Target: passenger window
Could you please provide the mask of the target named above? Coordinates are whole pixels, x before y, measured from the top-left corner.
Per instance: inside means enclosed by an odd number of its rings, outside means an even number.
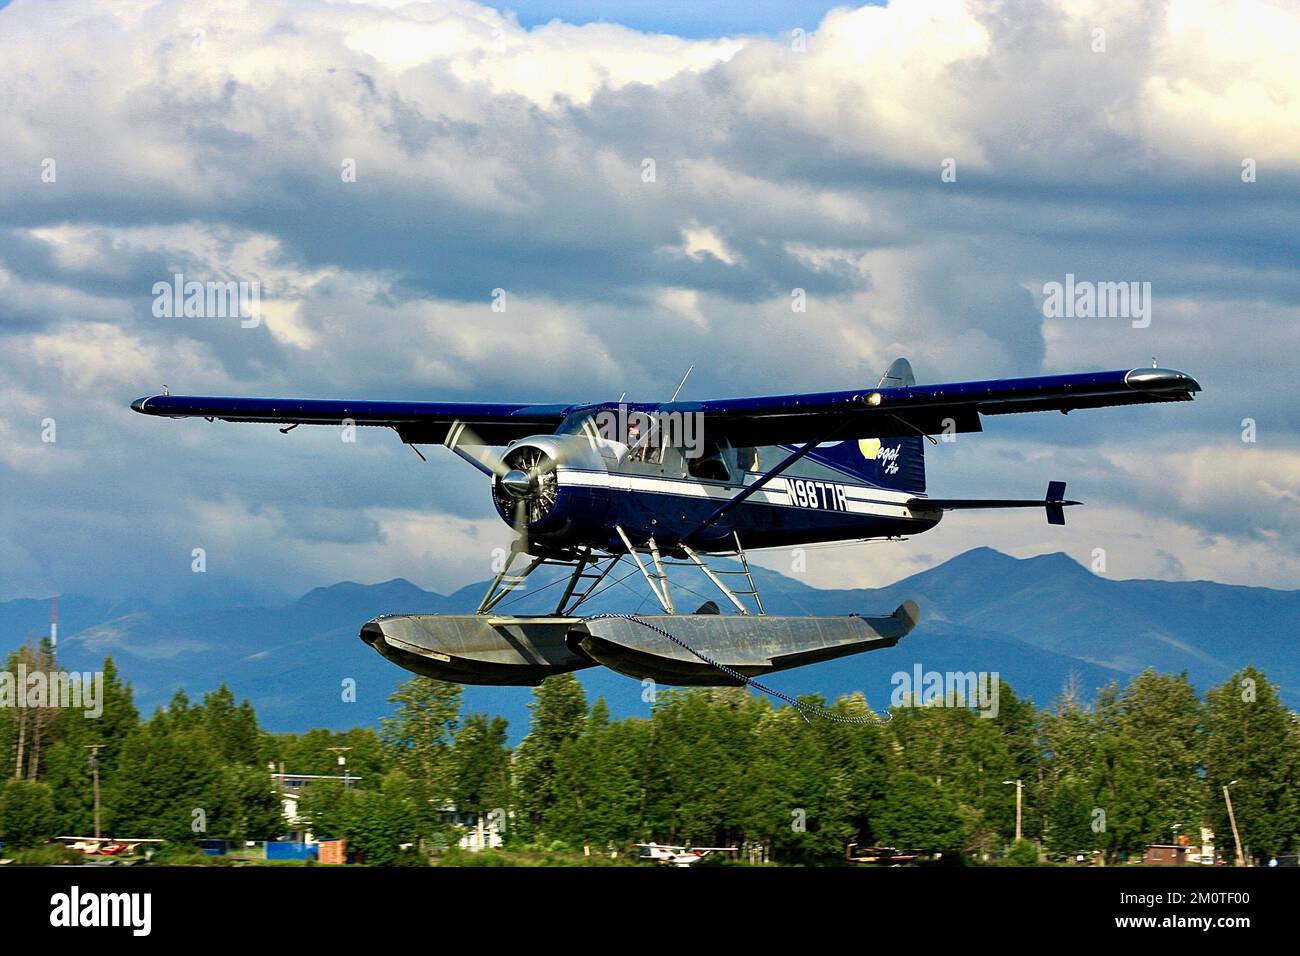
[[[711,443],[705,443],[700,457],[687,460],[689,474],[693,477],[704,480],[718,480],[725,481],[730,479],[730,472],[718,445]]]

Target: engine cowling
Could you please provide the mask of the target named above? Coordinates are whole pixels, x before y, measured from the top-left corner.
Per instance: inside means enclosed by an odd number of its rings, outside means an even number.
[[[589,543],[601,527],[609,504],[604,489],[566,480],[566,470],[575,469],[587,474],[604,474],[607,464],[586,438],[578,435],[540,435],[521,440],[507,449],[500,460],[505,470],[494,478],[492,484],[493,503],[502,519],[519,531],[528,544],[553,548],[569,548]]]
[[[559,483],[558,464],[553,456],[533,443],[515,445],[503,456],[502,463],[508,471],[493,481],[492,493],[499,513],[513,524],[520,507],[529,526],[540,524],[554,510],[558,500]]]

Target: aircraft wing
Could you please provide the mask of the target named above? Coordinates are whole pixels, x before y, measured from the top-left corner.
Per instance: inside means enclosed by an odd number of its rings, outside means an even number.
[[[846,391],[703,401],[680,401],[659,406],[658,412],[703,413],[705,434],[726,435],[737,447],[804,443],[826,434],[842,438],[868,436],[874,437],[982,431],[981,416],[1052,410],[1067,412],[1076,409],[1191,400],[1201,385],[1187,373],[1159,367],[1010,379],[858,389]]]
[[[554,428],[562,422],[570,406],[458,402],[408,402],[154,395],[132,402],[132,409],[143,414],[175,418],[198,417],[236,422],[258,422],[288,425],[309,424],[341,425],[349,421],[359,426],[393,427],[404,442],[415,444],[442,444],[452,423],[465,423],[487,443],[501,444]]]
[[[845,391],[637,405],[645,410],[703,414],[706,433],[728,437],[734,446],[750,446],[804,443],[832,433],[837,437],[873,437],[982,431],[981,416],[1189,400],[1202,388],[1190,375],[1169,368],[1136,369],[1011,379],[869,388]],[[287,425],[351,423],[394,428],[405,443],[442,444],[452,424],[463,422],[487,444],[502,444],[557,427],[576,405],[454,402],[410,402],[155,395],[133,401],[131,408],[143,414],[179,418],[190,417]]]

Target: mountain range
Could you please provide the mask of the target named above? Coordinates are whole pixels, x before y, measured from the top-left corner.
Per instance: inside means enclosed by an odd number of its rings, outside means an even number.
[[[835,696],[861,689],[879,711],[888,706],[895,671],[996,671],[1019,694],[1049,705],[1069,679],[1087,696],[1111,680],[1124,680],[1148,667],[1171,674],[1185,671],[1200,692],[1250,663],[1279,685],[1287,705],[1300,710],[1300,658],[1293,646],[1300,626],[1300,592],[1195,581],[1115,580],[1093,573],[1062,553],[1020,559],[979,547],[882,589],[818,589],[772,570],[753,568],[769,614],[885,614],[910,597],[922,607],[921,623],[897,647],[772,675],[764,682],[786,693]],[[262,726],[274,731],[302,731],[318,725],[337,729],[377,723],[396,684],[410,676],[362,644],[357,635],[361,623],[382,613],[472,613],[488,584],[484,581],[443,596],[397,578],[374,586],[345,582],[319,588],[281,606],[211,606],[211,599],[156,606],[144,600],[120,602],[65,594],[60,600],[59,660],[66,669],[93,670],[110,654],[147,715],[181,687],[194,699],[223,682],[254,704]],[[526,734],[531,688],[466,687],[465,708],[508,717],[513,741]],[[598,667],[578,673],[591,699],[603,695],[615,717],[648,714],[639,682]],[[7,648],[49,631],[49,600],[21,599],[0,603],[0,633]],[[644,585],[634,579],[596,598],[587,612],[651,610]],[[669,576],[682,609],[696,591],[701,601],[718,596],[697,571],[676,568]],[[556,588],[539,570],[515,611],[546,612]],[[343,702],[343,682],[356,681],[356,702]]]

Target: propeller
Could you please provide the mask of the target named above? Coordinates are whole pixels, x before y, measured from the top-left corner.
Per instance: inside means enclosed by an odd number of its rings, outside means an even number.
[[[530,553],[530,542],[527,529],[528,523],[527,505],[525,499],[521,497],[517,501],[514,512],[513,528],[517,536],[515,547],[526,554]]]
[[[444,443],[446,447],[490,477],[504,478],[507,472],[502,462],[490,451],[487,443],[468,425],[459,421],[454,421],[449,428]]]
[[[494,494],[502,511],[513,516],[513,527],[518,537],[516,548],[530,554],[528,525],[545,517],[555,503],[557,495],[555,472],[558,463],[540,448],[524,445],[508,450],[501,459],[490,451],[488,443],[465,423],[457,421],[449,428],[444,444],[457,455],[494,479]]]

